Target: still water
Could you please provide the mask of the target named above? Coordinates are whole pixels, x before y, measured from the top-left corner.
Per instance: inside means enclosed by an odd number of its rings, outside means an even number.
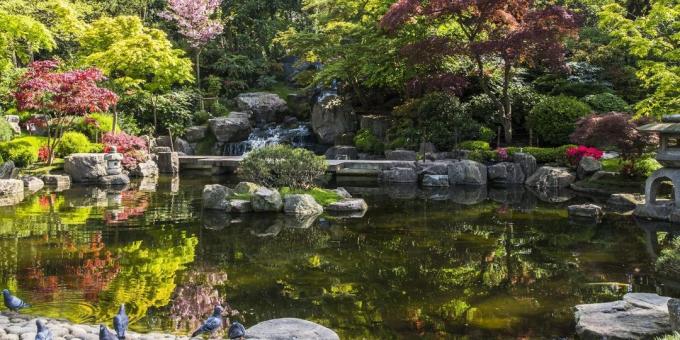
[[[417,336],[428,338],[536,338],[573,336],[573,305],[614,300],[629,291],[662,292],[662,284],[653,277],[653,259],[656,248],[664,242],[664,233],[648,234],[630,218],[611,216],[598,226],[567,222],[565,205],[587,200],[576,196],[567,203],[546,203],[542,200],[562,201],[571,197],[538,197],[524,189],[448,190],[428,193],[413,187],[347,188],[356,196],[364,197],[371,208],[363,218],[323,217],[319,219],[299,220],[279,215],[241,216],[202,212],[200,198],[203,185],[219,179],[162,178],[156,183],[138,183],[121,193],[90,187],[77,187],[61,192],[42,191],[16,206],[0,208],[0,287],[7,287],[34,305],[25,312],[87,323],[109,322],[120,303],[126,303],[134,331],[161,330],[185,335],[220,302],[227,302],[247,326],[272,318],[297,317],[316,321],[338,332],[342,338],[390,339]]]

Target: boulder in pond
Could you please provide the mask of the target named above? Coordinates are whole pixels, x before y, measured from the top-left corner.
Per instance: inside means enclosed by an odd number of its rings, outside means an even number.
[[[251,182],[240,182],[235,186],[234,191],[235,193],[240,194],[244,194],[244,195],[256,193],[254,192],[262,186]]]
[[[215,136],[218,142],[224,143],[241,141],[247,139],[247,138],[251,132],[251,125],[247,114],[233,112],[227,117],[220,117],[209,119],[209,125],[210,129]]]
[[[255,212],[280,212],[283,208],[283,202],[282,198],[280,194],[276,189],[272,189],[264,187],[259,187],[253,194],[251,200],[252,205]]]
[[[340,135],[349,132],[355,132],[357,129],[357,117],[351,105],[340,96],[336,95],[325,95],[319,102],[314,105],[311,116],[311,120],[312,128],[320,143],[327,144],[333,144],[336,138]]]
[[[107,175],[106,162],[104,158],[104,154],[98,153],[75,153],[77,154],[72,154],[66,157],[64,161],[64,170],[71,178],[73,182],[97,182],[102,177]]]
[[[488,180],[494,184],[509,185],[523,184],[525,180],[525,176],[521,166],[517,163],[505,162],[501,162],[488,167]]]
[[[16,169],[15,164],[11,161],[7,161],[1,164],[0,167],[0,179],[8,179],[13,178]]]
[[[339,340],[339,336],[332,330],[321,325],[305,320],[293,318],[284,318],[280,319],[275,319],[261,322],[253,326],[246,330],[247,338],[252,339],[282,340],[287,339],[322,340]]]
[[[448,168],[449,162],[437,161],[427,161],[423,162],[416,162],[416,168],[419,175],[448,175]]]
[[[451,163],[448,167],[448,172],[449,180],[451,185],[474,185],[479,186],[487,184],[487,168],[484,164],[471,160],[462,160],[462,161]]]
[[[385,151],[385,155],[387,160],[408,161],[416,161],[417,159],[417,155],[415,151],[401,149],[397,149],[395,150],[389,150]]]
[[[325,158],[332,160],[354,160],[358,159],[358,151],[356,147],[352,146],[342,145],[337,145],[339,146],[334,146],[328,149],[325,154]]]
[[[366,211],[368,208],[368,206],[364,199],[358,198],[348,198],[350,199],[345,199],[329,204],[325,209],[332,212],[355,212]]]
[[[58,191],[63,190],[70,188],[71,184],[71,178],[66,175],[62,175],[46,174],[41,176],[41,178],[46,186],[54,188]]]
[[[513,163],[517,164],[521,167],[526,179],[532,175],[536,172],[537,168],[537,163],[536,158],[532,155],[527,153],[523,153],[519,152],[512,155]]]
[[[280,98],[277,94],[264,92],[254,92],[252,93],[243,93],[238,95],[235,100],[239,110],[252,113],[253,118],[258,125],[262,125],[273,122],[279,122],[283,118],[282,114],[288,111],[287,103],[284,99]]]
[[[597,172],[602,170],[602,165],[599,160],[589,156],[584,156],[579,162],[577,170],[577,176],[580,180],[596,173]]]
[[[381,178],[383,182],[392,183],[416,183],[418,180],[418,176],[414,168],[398,167],[390,169],[382,171]]]
[[[138,163],[134,169],[130,172],[130,176],[133,177],[145,178],[150,177],[158,177],[159,173],[159,169],[157,163],[150,159],[146,161]]]
[[[305,194],[296,194],[292,195],[287,195],[284,199],[284,212],[289,215],[317,215],[323,213],[323,208],[311,195]]]
[[[680,299],[670,299],[667,304],[669,315],[670,324],[673,331],[680,332]]]
[[[232,195],[233,191],[228,187],[217,184],[211,185],[205,185],[202,194],[203,208],[210,210],[227,210],[229,207],[229,202],[228,197]]]
[[[352,198],[352,196],[346,189],[342,187],[339,187],[333,190],[333,191],[343,199]]]
[[[0,196],[14,196],[23,195],[24,191],[24,182],[20,180],[14,179],[0,179]]]
[[[33,176],[24,176],[20,179],[23,181],[25,189],[31,193],[36,192],[42,189],[45,185],[45,184],[40,178]]]
[[[606,202],[607,208],[617,211],[631,211],[636,209],[637,205],[645,203],[644,196],[637,194],[618,193],[616,194],[612,194]]]
[[[127,175],[123,174],[117,174],[115,175],[109,175],[103,176],[98,179],[98,183],[105,186],[124,186],[130,184],[130,179]]]
[[[236,199],[232,199],[228,201],[228,206],[227,210],[230,212],[235,213],[249,213],[253,211],[251,201],[247,200]]]
[[[422,181],[422,185],[428,187],[447,187],[450,185],[448,175],[432,175],[426,174],[428,175],[424,175]]]
[[[576,179],[576,177],[568,168],[560,167],[542,166],[534,174],[528,177],[525,183],[527,186],[542,189],[568,188]]]
[[[188,143],[196,143],[202,140],[206,137],[208,129],[208,127],[204,125],[202,126],[194,126],[186,128],[185,132],[184,133],[184,137]]]
[[[568,214],[570,218],[580,219],[597,220],[601,219],[604,215],[604,211],[600,206],[593,204],[583,204],[579,205],[572,205],[568,207]]]
[[[176,152],[158,152],[157,155],[157,166],[160,173],[175,174],[179,173],[179,154]]]

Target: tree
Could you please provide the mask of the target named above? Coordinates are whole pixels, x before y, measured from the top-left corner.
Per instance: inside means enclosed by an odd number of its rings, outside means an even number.
[[[99,87],[97,83],[103,81],[104,77],[101,71],[95,68],[73,70],[64,72],[56,71],[61,63],[51,60],[37,61],[30,64],[26,73],[20,78],[17,90],[14,94],[19,110],[32,110],[48,116],[46,120],[48,135],[47,145],[48,151],[48,164],[52,163],[55,151],[59,145],[63,133],[73,122],[76,116],[80,116],[93,112],[103,112],[108,110],[110,106],[115,105],[118,99],[115,93],[107,89]]]
[[[577,21],[571,13],[559,6],[540,8],[534,5],[532,1],[518,0],[458,0],[446,1],[398,0],[382,19],[381,26],[392,32],[412,22],[431,25],[433,33],[421,41],[404,48],[403,52],[413,63],[432,67],[430,76],[413,79],[409,86],[415,90],[429,90],[435,88],[457,89],[465,85],[467,81],[447,67],[454,60],[463,59],[462,65],[470,64],[482,89],[493,101],[498,111],[499,122],[503,126],[506,142],[512,142],[512,108],[509,88],[518,66],[542,63],[555,67],[562,65],[564,57],[563,39],[577,33]]]
[[[179,28],[179,32],[189,41],[191,47],[195,49],[195,55],[197,87],[200,89],[200,54],[204,45],[223,32],[223,24],[218,20],[211,19],[223,0],[168,0],[168,9],[161,13],[161,17],[176,23]]]
[[[10,14],[4,11],[0,10],[0,72],[5,72],[11,67],[19,67],[21,62],[25,63],[31,61],[33,53],[43,50],[52,50],[56,45],[53,37],[51,33],[43,24],[28,16]]]
[[[641,81],[643,86],[651,91],[650,95],[636,104],[637,114],[659,117],[680,112],[680,45],[680,2],[669,0],[653,0],[647,14],[632,18],[623,6],[615,3],[605,6],[600,13],[599,26],[612,37],[610,44],[617,47],[626,49],[628,53],[638,59],[637,64],[639,68],[636,74]]]

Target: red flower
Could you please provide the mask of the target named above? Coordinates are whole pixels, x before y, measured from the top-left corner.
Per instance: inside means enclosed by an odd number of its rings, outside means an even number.
[[[601,159],[603,155],[603,151],[600,150],[594,147],[588,147],[581,145],[577,147],[571,147],[566,150],[566,155],[571,164],[575,166],[580,162],[583,157],[591,157],[597,160]]]

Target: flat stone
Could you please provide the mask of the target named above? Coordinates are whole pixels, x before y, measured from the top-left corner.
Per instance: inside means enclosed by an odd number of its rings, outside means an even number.
[[[364,211],[368,209],[368,206],[364,199],[358,198],[353,198],[349,199],[344,199],[340,201],[333,203],[325,207],[326,211],[339,212],[349,212]]]
[[[448,175],[431,175],[427,174],[429,175],[424,175],[422,181],[422,185],[428,187],[448,187],[450,184]]]
[[[388,160],[411,161],[416,161],[417,157],[417,155],[415,151],[399,149],[395,150],[389,150],[385,152],[386,159]]]
[[[312,340],[336,340],[340,337],[333,331],[323,326],[306,320],[291,318],[283,318],[281,319],[275,319],[262,322],[246,330],[247,338],[252,339],[283,340],[299,339]]]
[[[416,168],[419,175],[448,175],[448,167],[450,163],[442,161],[428,161],[424,162],[416,162]]]
[[[48,174],[40,176],[46,186],[50,187],[54,187],[58,189],[64,190],[70,188],[71,184],[71,180],[70,176],[64,175],[55,175]]]
[[[385,182],[390,183],[416,183],[418,180],[418,176],[414,168],[403,168],[397,167],[389,170],[382,171],[381,179]]]
[[[594,219],[599,220],[604,214],[603,210],[600,206],[592,204],[584,204],[580,205],[572,205],[568,207],[568,213],[569,217],[574,218]]]
[[[609,209],[620,211],[629,211],[633,210],[640,204],[644,204],[644,196],[637,194],[632,194],[618,193],[616,194],[612,194],[607,201],[606,204]]]

